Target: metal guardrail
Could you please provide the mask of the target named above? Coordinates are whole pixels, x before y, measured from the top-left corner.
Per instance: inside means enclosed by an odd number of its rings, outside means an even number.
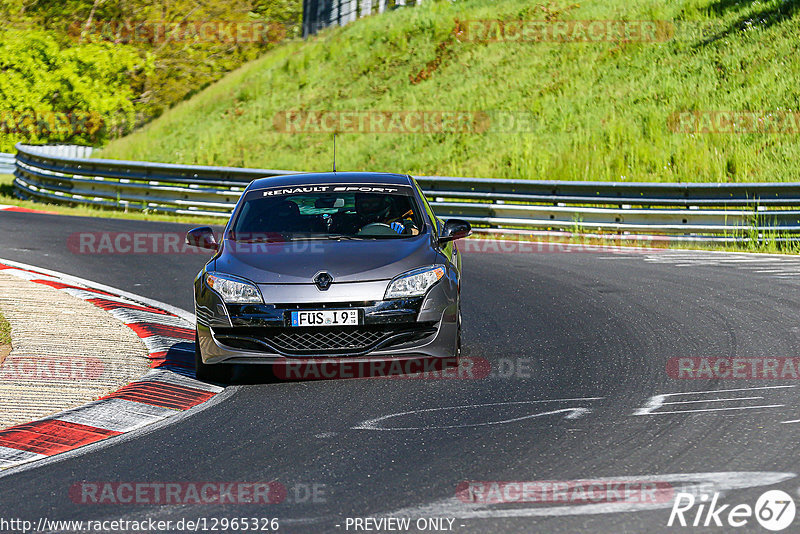
[[[0,174],[10,174],[14,172],[15,166],[15,159],[14,154],[0,153]]]
[[[800,234],[800,200],[800,183],[750,183],[746,184],[579,182],[418,176],[418,180],[439,217],[461,217],[479,227],[499,229],[535,229],[719,235],[752,231]],[[20,196],[41,200],[176,213],[227,217],[247,184],[254,179],[295,173],[295,171],[218,167],[93,159],[76,154],[66,156],[63,149],[18,144],[14,186]]]
[[[389,8],[393,8],[420,4],[424,0],[303,0],[303,37],[305,38],[324,28],[335,25],[343,26],[360,18],[376,13],[382,13]]]

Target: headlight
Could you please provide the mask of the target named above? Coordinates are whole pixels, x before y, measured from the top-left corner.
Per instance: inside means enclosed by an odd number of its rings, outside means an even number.
[[[404,273],[392,280],[387,289],[385,295],[384,299],[411,297],[424,295],[427,290],[436,283],[444,276],[445,270],[444,266],[440,265],[433,265]]]
[[[257,287],[252,283],[226,275],[218,273],[206,273],[206,282],[215,292],[219,294],[226,303],[233,304],[256,303],[263,303],[263,300]]]

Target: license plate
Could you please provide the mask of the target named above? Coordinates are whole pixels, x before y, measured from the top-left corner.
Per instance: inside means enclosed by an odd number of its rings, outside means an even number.
[[[293,327],[316,326],[346,326],[359,324],[359,314],[356,308],[351,310],[325,310],[291,311],[291,324]]]

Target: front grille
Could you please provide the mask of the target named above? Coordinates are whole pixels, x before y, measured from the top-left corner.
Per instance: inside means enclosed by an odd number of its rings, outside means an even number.
[[[288,355],[301,356],[330,355],[358,355],[380,348],[384,348],[424,338],[437,332],[433,324],[421,325],[369,326],[303,328],[229,328],[215,330],[216,338],[222,343],[233,348],[249,350],[269,350]]]
[[[386,336],[385,332],[377,330],[358,329],[348,330],[333,330],[327,328],[298,332],[294,332],[288,329],[272,337],[272,342],[284,350],[289,352],[339,350],[363,350],[380,341]]]

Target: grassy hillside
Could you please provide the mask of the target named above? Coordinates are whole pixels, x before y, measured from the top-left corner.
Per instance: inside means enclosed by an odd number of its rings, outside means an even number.
[[[286,110],[416,110],[528,112],[535,118],[531,132],[521,133],[345,133],[338,138],[338,167],[343,170],[380,170],[443,175],[576,180],[699,181],[800,181],[800,151],[797,134],[676,134],[667,126],[671,113],[683,110],[748,110],[765,114],[800,110],[800,62],[796,61],[800,0],[692,0],[665,2],[658,0],[600,0],[578,4],[562,0],[538,4],[521,0],[434,0],[417,7],[363,19],[347,27],[329,30],[304,43],[289,43],[234,72],[135,133],[111,143],[97,157],[306,170],[328,170],[331,162],[331,135],[327,133],[276,133],[273,118]],[[453,33],[455,19],[552,20],[673,20],[681,27],[675,37],[664,42],[500,43],[461,42]]]

